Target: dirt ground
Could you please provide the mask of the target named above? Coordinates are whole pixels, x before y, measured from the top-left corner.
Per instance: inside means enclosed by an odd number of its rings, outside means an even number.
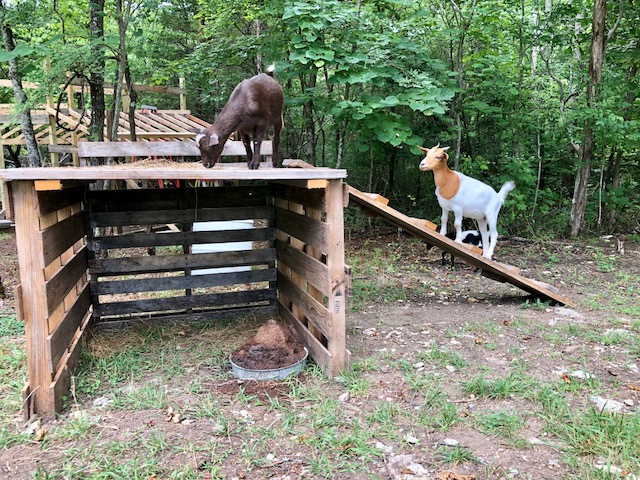
[[[406,379],[425,372],[441,379],[440,384],[461,419],[470,419],[482,411],[515,411],[525,408],[519,395],[495,399],[466,393],[463,386],[467,379],[483,375],[487,378],[503,377],[517,365],[525,365],[526,374],[535,381],[578,382],[570,374],[583,369],[599,380],[598,394],[625,402],[629,411],[636,411],[640,402],[640,376],[628,364],[640,361],[619,345],[600,341],[612,329],[635,331],[640,321],[640,245],[623,236],[622,251],[617,237],[588,242],[572,241],[539,242],[522,239],[500,240],[495,259],[519,267],[522,275],[554,285],[576,305],[570,308],[541,304],[516,287],[486,279],[459,261],[455,270],[441,266],[439,249],[427,250],[421,243],[390,230],[378,236],[347,240],[347,261],[353,268],[353,294],[347,319],[348,346],[353,363],[367,380],[366,394],[347,388],[345,381],[321,381],[323,395],[339,402],[341,414],[355,422],[379,411],[381,403],[391,403],[403,412],[418,412],[427,394],[425,388],[415,390]],[[396,415],[392,421],[394,434],[370,443],[383,454],[366,472],[334,472],[331,477],[350,479],[381,478],[431,479],[496,478],[558,479],[571,477],[578,467],[567,463],[566,457],[547,435],[542,419],[531,414],[517,435],[531,444],[524,448],[461,420],[447,430],[412,422],[411,415]],[[250,470],[236,448],[223,463],[219,474],[224,478],[327,478],[312,471],[304,442],[276,441],[275,460],[259,470]],[[100,431],[105,442],[138,428],[152,428],[178,443],[196,442],[215,434],[215,424],[196,421],[191,428],[165,421],[166,412],[145,410],[104,413],[110,427]],[[64,445],[43,451],[34,444],[0,449],[0,478],[29,478],[37,462],[54,464],[63,458]],[[282,382],[244,383],[229,380],[205,385],[228,406],[228,416],[239,415],[236,397],[241,388],[245,395],[286,400],[291,388]],[[14,237],[0,231],[0,275],[6,291],[0,309],[12,309],[12,292],[19,279]],[[454,441],[473,454],[474,461],[444,463],[438,455]],[[265,406],[249,409],[257,424],[269,428],[276,420]],[[434,346],[464,360],[465,368],[441,360],[434,353]],[[579,390],[569,398],[576,409],[586,407],[589,395]],[[164,460],[167,471],[181,463],[181,458],[168,456]],[[311,437],[318,426],[310,424],[308,434],[301,432],[298,438]],[[93,399],[80,399],[83,408],[93,410]],[[238,446],[246,439],[230,437],[227,441]],[[403,455],[411,458],[410,465],[398,466]],[[310,373],[305,370],[300,382],[311,381]],[[596,337],[574,332],[596,331]],[[177,403],[189,404],[189,398],[175,399]],[[190,372],[205,377],[207,372]]]

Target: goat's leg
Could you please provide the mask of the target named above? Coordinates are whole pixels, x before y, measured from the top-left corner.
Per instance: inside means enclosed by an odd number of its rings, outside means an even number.
[[[245,148],[247,155],[247,165],[249,166],[251,162],[253,154],[252,153],[251,144],[251,140],[249,134],[243,134],[242,137],[242,141],[245,147]]]
[[[449,212],[450,211],[443,208],[442,210],[440,234],[446,236],[447,232],[447,226],[448,220]]]
[[[260,164],[260,152],[262,140],[265,132],[257,130],[254,136],[253,143],[253,159],[249,165],[249,169],[253,170],[254,169],[258,169]]]
[[[478,220],[479,229],[482,239],[483,257],[488,258],[486,259],[491,259],[492,249],[490,249],[489,240],[490,240],[489,235],[488,224],[486,217]],[[493,238],[490,239],[493,241]]]
[[[489,218],[488,222],[490,241],[489,248],[483,251],[483,256],[491,260],[497,241],[498,234],[497,231],[497,217],[495,218]],[[484,244],[484,238],[483,240],[483,246]]]
[[[279,149],[280,139],[280,134],[283,124],[282,117],[279,121],[274,124],[274,136],[272,142],[272,163],[274,168],[280,167]]]
[[[454,226],[456,233],[455,242],[461,244],[462,242],[462,219],[463,221],[462,209],[454,209]]]

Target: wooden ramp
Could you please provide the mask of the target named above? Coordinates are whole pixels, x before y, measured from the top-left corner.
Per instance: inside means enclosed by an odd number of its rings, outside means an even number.
[[[543,300],[547,300],[564,305],[574,306],[569,299],[559,294],[558,289],[546,283],[526,278],[520,275],[519,268],[486,259],[480,254],[480,250],[475,247],[475,251],[466,244],[459,244],[437,232],[433,223],[428,221],[407,216],[388,206],[388,200],[380,195],[362,192],[349,186],[350,199],[364,208],[373,212],[387,221],[419,237],[453,255],[457,258],[461,258],[467,263],[482,270],[482,275],[497,281],[509,283]]]

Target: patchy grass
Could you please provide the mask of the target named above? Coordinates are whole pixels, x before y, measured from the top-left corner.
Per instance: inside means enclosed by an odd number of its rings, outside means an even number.
[[[493,282],[461,264],[454,270],[440,267],[440,251],[427,251],[422,243],[394,235],[351,246],[346,259],[353,269],[347,344],[352,356],[351,368],[329,380],[311,360],[299,377],[277,382],[239,382],[230,375],[228,354],[250,337],[265,319],[137,328],[97,332],[84,348],[64,410],[56,422],[45,422],[43,437],[29,431],[22,420],[20,391],[26,379],[24,330],[11,309],[0,310],[0,478],[155,478],[172,479],[273,478],[327,478],[364,480],[395,477],[404,471],[393,462],[404,455],[425,468],[432,479],[445,470],[490,479],[516,477],[527,479],[550,478],[600,479],[617,478],[602,465],[640,476],[640,383],[640,320],[638,262],[621,259],[604,247],[576,246],[569,248],[499,244],[499,260],[522,267],[527,276],[556,284],[580,306],[570,313],[531,298],[508,285]],[[590,399],[594,394],[625,403],[624,415],[598,411]],[[585,377],[573,376],[575,370],[589,373]]]

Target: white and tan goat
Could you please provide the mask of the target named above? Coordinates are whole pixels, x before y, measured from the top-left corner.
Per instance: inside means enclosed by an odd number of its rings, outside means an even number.
[[[420,171],[433,171],[436,188],[435,192],[442,211],[440,234],[446,235],[449,212],[454,211],[454,226],[456,230],[456,243],[462,243],[462,221],[463,217],[474,219],[478,222],[480,232],[482,237],[483,255],[486,259],[491,259],[497,242],[497,223],[498,215],[508,193],[515,188],[515,183],[511,181],[506,182],[498,192],[480,181],[448,168],[448,155],[446,151],[449,147],[440,148],[439,144],[429,149],[418,147],[427,155],[420,163]]]

